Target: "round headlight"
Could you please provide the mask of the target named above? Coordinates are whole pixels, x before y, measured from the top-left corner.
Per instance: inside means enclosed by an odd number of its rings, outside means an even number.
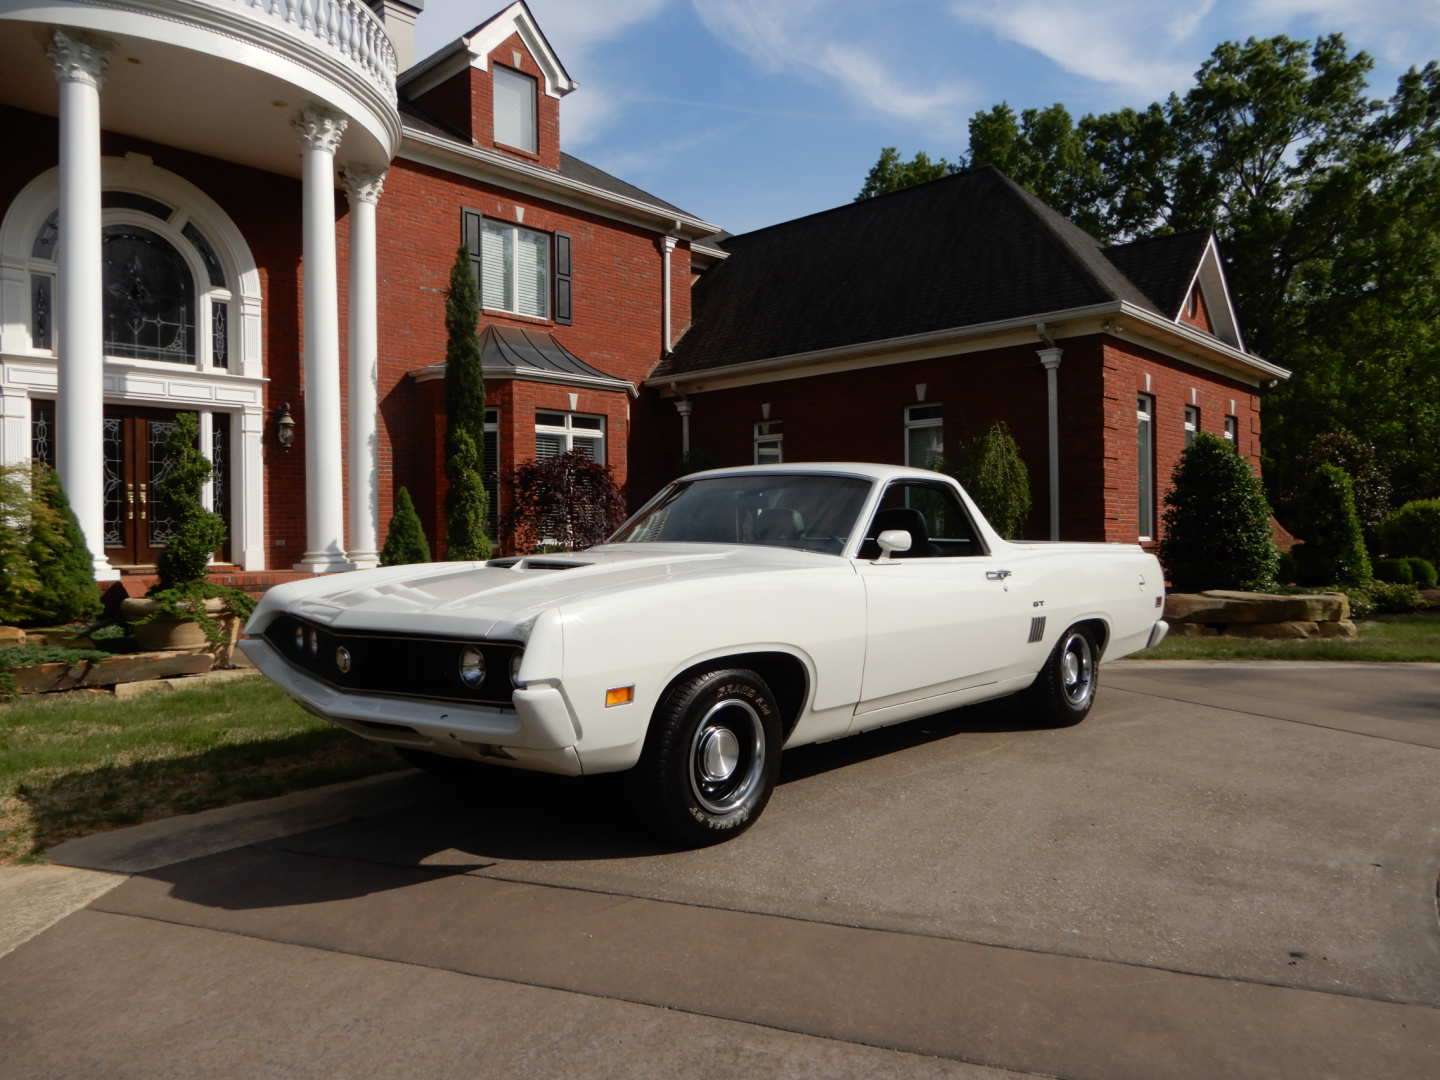
[[[297,652],[303,652],[305,648],[305,628],[297,625],[294,632],[294,647]]]
[[[343,646],[339,646],[335,652],[335,663],[338,670],[341,674],[346,674],[350,671],[352,664],[352,656],[348,649]]]
[[[519,650],[515,650],[512,654],[510,662],[510,680],[513,686],[519,686],[518,675],[523,659],[523,653]]]
[[[477,688],[484,682],[486,675],[486,665],[483,651],[477,647],[469,646],[462,650],[459,661],[459,675],[462,683],[466,686],[472,688]]]
[[[307,632],[307,638],[308,650],[312,657],[318,655],[318,651],[319,641],[317,632],[312,629]]]

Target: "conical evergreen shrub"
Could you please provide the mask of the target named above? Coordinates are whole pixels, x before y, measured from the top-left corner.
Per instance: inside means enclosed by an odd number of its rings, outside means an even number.
[[[480,345],[476,329],[480,313],[480,304],[467,249],[461,244],[452,269],[446,304],[447,348],[446,352],[445,401],[447,420],[445,471],[449,485],[446,498],[446,557],[450,560],[489,559],[493,545],[488,535],[489,501],[484,485],[484,440],[485,396]]]
[[[1304,488],[1299,524],[1304,543],[1294,549],[1300,583],[1307,585],[1362,584],[1372,581],[1373,573],[1355,504],[1352,482],[1343,470],[1333,465],[1320,464]]]
[[[26,546],[26,556],[39,586],[25,598],[25,621],[33,624],[64,623],[93,620],[101,611],[100,595],[95,582],[92,557],[56,472],[42,465],[34,471],[32,482],[33,501],[30,533]]]
[[[407,488],[402,486],[396,494],[395,504],[381,556],[381,566],[389,566],[431,562],[431,553],[423,528]]]
[[[1225,441],[1209,433],[1201,433],[1183,453],[1172,476],[1172,485],[1164,500],[1164,537],[1159,546],[1159,557],[1174,588],[1179,591],[1225,588],[1260,590],[1274,587],[1279,558],[1271,538],[1270,509],[1260,482],[1244,459]]]
[[[176,524],[174,530],[157,560],[158,590],[204,581],[208,572],[209,560],[225,539],[226,531],[222,516],[205,508],[201,500],[202,489],[213,471],[211,464],[198,449],[198,424],[194,413],[182,412],[177,415],[174,427],[165,441],[164,452],[171,467],[154,488],[161,511]]]
[[[1028,471],[1017,444],[1004,421],[995,421],[982,435],[971,441],[965,449],[957,477],[991,525],[1001,536],[1010,539],[1019,537],[1032,506]]]

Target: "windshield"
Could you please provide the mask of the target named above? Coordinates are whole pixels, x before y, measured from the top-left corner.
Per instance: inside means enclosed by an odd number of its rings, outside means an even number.
[[[612,537],[612,542],[695,542],[776,546],[838,555],[843,551],[872,483],[852,476],[766,474],[707,478],[677,482],[653,505]]]

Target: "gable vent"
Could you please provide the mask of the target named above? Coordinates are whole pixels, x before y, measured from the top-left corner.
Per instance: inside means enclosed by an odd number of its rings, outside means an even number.
[[[1043,639],[1046,622],[1046,616],[1033,617],[1031,621],[1028,643],[1035,643],[1039,642]]]

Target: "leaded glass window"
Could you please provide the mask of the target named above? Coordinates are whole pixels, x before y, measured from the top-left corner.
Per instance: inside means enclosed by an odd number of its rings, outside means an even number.
[[[31,455],[33,460],[51,467],[55,467],[55,405],[53,401],[36,399],[31,401]]]
[[[214,299],[211,306],[212,317],[211,322],[211,357],[212,365],[219,368],[228,368],[228,303]]]
[[[104,348],[107,355],[181,363],[195,362],[195,284],[191,271],[177,250],[165,239],[147,228],[126,224],[114,224],[102,228],[102,268],[104,295]]]
[[[124,542],[124,523],[127,506],[122,479],[124,457],[123,420],[117,417],[105,417],[102,421],[103,465],[104,547],[120,547]]]
[[[222,517],[227,525],[227,535],[231,517],[228,478],[230,435],[230,418],[228,414],[216,412],[212,417],[211,459],[212,467],[212,509]]]
[[[59,214],[58,209],[49,215],[37,234],[31,253],[34,258],[51,260],[55,258],[58,242]]]
[[[209,283],[212,287],[224,288],[226,284],[224,270],[214,250],[208,241],[192,221],[184,226],[182,234],[194,246],[206,268]]]
[[[32,310],[31,337],[33,347],[39,349],[53,349],[53,320],[54,316],[53,295],[54,278],[50,275],[37,273],[31,276],[31,306]]]
[[[174,467],[174,460],[166,454],[166,443],[176,428],[176,422],[151,420],[147,425],[149,444],[149,471],[150,493],[157,492],[161,481],[167,477]],[[164,546],[174,535],[179,525],[173,517],[161,514],[162,505],[157,495],[153,501],[149,524],[149,544],[154,547]]]

